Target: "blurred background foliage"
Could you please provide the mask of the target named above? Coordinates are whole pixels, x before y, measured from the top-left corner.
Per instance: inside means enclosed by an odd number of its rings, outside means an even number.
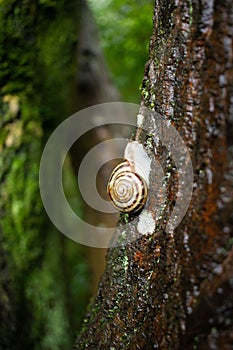
[[[35,349],[42,350],[71,348],[82,321],[86,306],[93,290],[90,281],[90,268],[86,248],[71,241],[56,230],[47,218],[41,203],[38,183],[39,163],[44,144],[56,126],[70,114],[72,83],[76,68],[75,49],[78,35],[79,1],[55,0],[0,0],[0,219],[0,268],[0,349]],[[115,83],[122,95],[123,100],[131,102],[139,102],[139,88],[148,54],[148,45],[152,24],[152,1],[109,1],[91,0],[90,4],[98,25],[101,44],[103,48]],[[74,173],[68,160],[64,174],[64,184],[66,195],[81,217],[82,211],[78,195],[74,190]]]
[[[145,63],[148,59],[149,38],[152,32],[153,0],[139,0],[135,1],[127,0],[120,0],[116,1],[110,0],[89,0],[90,5],[96,19],[98,25],[100,41],[102,47],[115,84],[118,88],[122,95],[123,100],[129,102],[138,103],[140,98],[140,87],[143,76]]]

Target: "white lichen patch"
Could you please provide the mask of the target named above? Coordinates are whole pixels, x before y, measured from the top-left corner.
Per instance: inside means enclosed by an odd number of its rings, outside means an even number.
[[[137,173],[143,177],[149,186],[149,176],[151,168],[151,160],[142,144],[136,141],[130,141],[125,148],[124,157],[126,159],[134,165],[135,169],[134,169],[136,173]]]
[[[156,222],[151,213],[145,209],[144,209],[142,213],[141,213],[139,217],[139,221],[137,227],[139,233],[142,234],[151,234],[154,232],[155,228]]]
[[[138,114],[137,117],[137,123],[138,127],[141,127],[142,125],[144,120],[144,116],[142,114]]]
[[[127,272],[128,268],[128,257],[125,255],[122,262],[123,267],[125,272]]]

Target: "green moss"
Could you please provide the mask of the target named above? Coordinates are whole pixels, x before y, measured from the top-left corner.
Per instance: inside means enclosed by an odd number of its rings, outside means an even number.
[[[77,247],[69,245],[69,251],[67,252],[63,237],[48,226],[40,198],[38,177],[40,158],[44,142],[43,138],[52,131],[54,124],[58,124],[67,115],[69,99],[70,78],[73,72],[72,57],[76,31],[76,13],[70,5],[67,9],[64,0],[34,2],[26,1],[2,0],[0,4],[0,72],[1,89],[0,96],[0,170],[0,211],[1,217],[0,230],[1,240],[8,271],[9,279],[10,300],[7,299],[7,294],[0,293],[5,304],[10,303],[15,307],[10,311],[15,323],[8,327],[6,337],[14,339],[17,331],[17,341],[23,349],[61,349],[70,348],[75,336],[70,331],[70,321],[68,313],[67,286],[66,282],[67,274],[64,268],[67,254],[73,249],[69,259],[73,259],[75,248],[77,257]],[[69,283],[74,285],[75,275],[81,271],[76,262],[69,275]],[[87,294],[85,284],[81,292]],[[78,295],[72,295],[73,299]],[[1,263],[3,258],[1,253]]]
[[[127,224],[129,221],[129,214],[127,213],[122,213],[121,216],[123,220],[123,222]]]
[[[190,5],[190,13],[189,24],[191,28],[193,21],[193,0],[191,0],[189,1]]]
[[[54,234],[49,236],[46,242],[47,249],[46,250],[40,268],[36,268],[30,275],[30,278],[28,278],[25,291],[27,299],[34,311],[35,319],[31,329],[32,335],[35,339],[38,337],[38,331],[41,327],[41,323],[43,322],[43,337],[35,349],[60,349],[69,348],[70,344],[69,333],[69,326],[67,322],[67,311],[64,302],[64,287],[61,282],[63,278],[62,271],[55,268],[60,265],[59,256],[61,253],[62,246],[58,235]],[[56,252],[55,254],[51,254],[51,251]]]

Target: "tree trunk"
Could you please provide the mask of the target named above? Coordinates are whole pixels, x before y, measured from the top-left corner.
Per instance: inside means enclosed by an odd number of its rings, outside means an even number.
[[[90,9],[86,1],[81,1],[80,6],[80,14],[81,12],[79,27],[77,46],[77,64],[72,92],[72,99],[71,103],[73,113],[94,105],[107,102],[119,101],[120,97],[119,93],[113,84],[100,46],[97,27]],[[101,128],[97,128],[92,132],[90,137],[84,138],[84,142],[76,142],[71,148],[70,153],[73,166],[77,179],[78,177],[78,170],[84,155],[95,145],[112,137],[112,131],[106,126],[102,126]],[[85,247],[86,253],[90,268],[92,292],[96,291],[97,285],[105,267],[105,261],[106,249],[90,247]],[[111,224],[116,221],[115,215],[110,216],[104,213],[98,213],[94,211],[83,201],[84,220],[88,220],[93,225],[97,225],[101,222]],[[100,173],[99,189],[101,193],[105,193],[107,180],[106,175],[108,171]]]
[[[67,310],[64,264],[64,239],[48,222],[43,210],[40,198],[38,177],[40,158],[44,143],[54,126],[67,115],[72,71],[72,49],[76,41],[76,23],[77,17],[76,8],[60,0],[55,3],[50,1],[38,2],[5,0],[0,2],[0,114],[0,215],[1,219],[0,228],[1,251],[0,258],[0,349],[63,349],[70,346],[73,342]]]
[[[60,349],[69,348],[74,341],[72,330],[78,328],[84,306],[90,294],[85,268],[84,257],[84,248],[65,238],[48,223],[43,211],[40,199],[38,177],[40,158],[44,143],[57,125],[70,113],[98,103],[117,100],[119,96],[111,82],[99,44],[95,23],[85,0],[74,2],[60,0],[55,2],[47,1],[33,3],[13,1],[1,1],[0,8],[0,75],[1,90],[0,97],[1,126],[0,139],[0,214],[1,218],[0,231],[1,248],[0,261],[1,274],[0,279],[0,349]],[[92,289],[96,288],[99,277],[104,268],[105,249],[87,248],[87,255],[92,276]],[[80,161],[80,146],[77,152],[70,153],[76,170]],[[100,135],[96,134],[94,142],[101,141]],[[80,303],[74,303],[74,299],[79,299]]]
[[[145,69],[145,74],[142,87],[142,105],[154,110],[179,131],[191,156],[194,176],[192,199],[188,210],[183,220],[175,230],[166,230],[177,196],[177,174],[172,157],[162,144],[158,142],[153,118],[144,118],[144,126],[151,131],[149,135],[137,130],[141,141],[146,146],[148,153],[161,163],[165,176],[166,198],[162,214],[157,220],[155,229],[149,228],[154,232],[140,236],[138,223],[143,212],[125,229],[123,215],[117,229],[117,237],[133,233],[138,234],[140,238],[132,243],[122,242],[120,246],[108,251],[106,270],[101,280],[95,300],[91,304],[81,332],[76,342],[75,349],[191,349],[231,349],[233,339],[232,284],[233,270],[232,238],[233,220],[233,169],[232,134],[233,130],[232,101],[233,74],[232,69],[232,28],[233,8],[232,1],[185,1],[181,2],[164,0],[155,2],[154,15],[154,28],[150,44],[150,57]],[[155,214],[155,203],[151,195],[147,210]],[[152,181],[150,191],[155,191],[156,183]],[[136,217],[130,216],[129,221]]]

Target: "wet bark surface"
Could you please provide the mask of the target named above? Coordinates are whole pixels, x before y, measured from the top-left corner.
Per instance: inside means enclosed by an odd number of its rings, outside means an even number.
[[[177,180],[176,171],[171,171],[173,164],[170,156],[156,141],[153,120],[144,119],[144,123],[150,131],[150,135],[141,132],[140,139],[150,153],[161,162],[165,174],[166,192],[166,201],[162,215],[158,219],[153,233],[142,235],[138,232],[138,222],[141,214],[134,216],[123,215],[117,229],[116,236],[122,242],[120,246],[108,251],[106,269],[99,286],[98,292],[90,307],[74,349],[231,349],[233,339],[232,318],[233,314],[232,255],[233,203],[233,162],[232,133],[233,129],[232,104],[233,97],[232,92],[233,79],[232,64],[232,35],[233,7],[231,1],[165,1],[156,1],[154,11],[154,28],[150,44],[150,57],[145,69],[145,74],[142,86],[142,100],[141,104],[159,113],[178,130],[188,148],[192,161],[194,178],[192,199],[188,210],[181,224],[173,231],[166,232],[166,226],[172,211],[176,197]],[[127,243],[127,234],[141,237],[132,243]],[[150,199],[148,209],[152,214],[155,209],[154,201]],[[150,186],[151,192],[156,186],[152,179]],[[125,229],[125,222],[132,222]]]

